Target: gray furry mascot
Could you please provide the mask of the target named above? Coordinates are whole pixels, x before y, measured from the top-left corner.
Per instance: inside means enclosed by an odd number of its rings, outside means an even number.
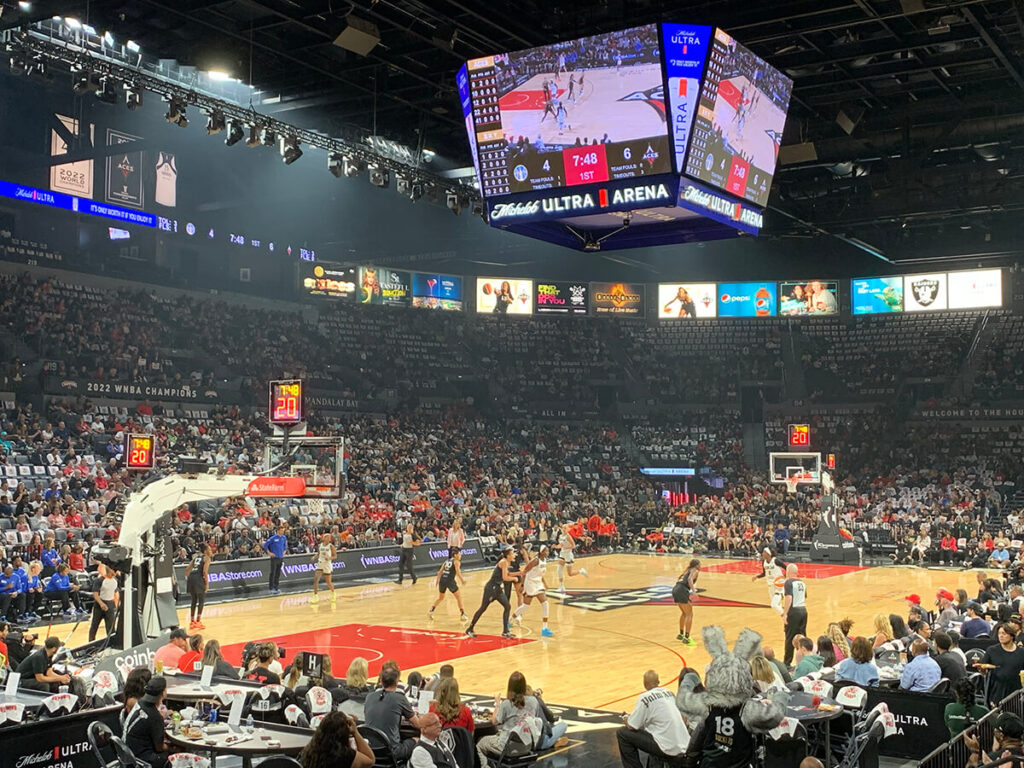
[[[761,635],[750,629],[742,630],[731,653],[727,647],[724,630],[719,626],[707,626],[702,629],[704,644],[712,659],[705,673],[704,692],[694,693],[695,675],[689,675],[681,682],[676,704],[689,725],[700,735],[694,737],[702,743],[706,755],[710,751],[741,753],[754,750],[751,734],[766,732],[779,724],[784,717],[788,692],[777,692],[769,698],[753,699],[754,684],[748,661],[761,653]]]

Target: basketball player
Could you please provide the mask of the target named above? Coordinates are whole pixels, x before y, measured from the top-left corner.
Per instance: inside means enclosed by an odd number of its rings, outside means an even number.
[[[561,73],[562,72],[567,72],[566,63],[566,57],[564,52],[560,52],[558,56],[558,68],[556,72],[556,81]]]
[[[505,582],[515,582],[519,576],[510,569],[512,559],[515,554],[515,549],[507,544],[502,550],[501,557],[495,567],[484,589],[481,603],[465,633],[470,638],[477,637],[474,630],[476,624],[492,602],[498,601],[503,607],[502,624],[503,628],[502,637],[509,639],[513,638],[509,625],[511,606],[504,588]]]
[[[524,574],[525,566],[532,560],[532,545],[527,542],[520,542],[516,550],[516,554],[512,562],[511,567],[512,571],[519,574]],[[506,597],[511,598],[511,591],[514,586],[517,598],[517,606],[522,606],[524,602],[524,596],[523,579],[519,578],[512,584],[505,583],[505,591]]]
[[[336,603],[336,595],[332,580],[333,568],[333,561],[337,555],[331,534],[324,533],[318,546],[318,550],[314,557],[316,564],[314,575],[313,596],[310,603],[314,605],[318,603],[318,586],[322,575],[330,591],[330,599],[333,607]]]
[[[569,531],[570,527],[569,524],[563,524],[560,537],[557,546],[559,550],[558,562],[559,561],[557,572],[559,581],[559,590],[564,593],[564,581],[567,569],[568,571],[568,576],[572,577],[578,573],[587,578],[588,574],[585,568],[580,568],[579,571],[574,571],[573,564],[575,560],[574,547],[575,549],[575,542]]]
[[[521,624],[521,619],[535,597],[541,605],[543,627],[541,633],[542,637],[551,637],[555,636],[548,626],[549,606],[546,596],[546,586],[545,577],[549,551],[547,545],[541,545],[536,556],[527,563],[523,572],[523,580],[524,602],[518,607],[513,615],[513,619],[517,624]]]
[[[692,596],[695,592],[695,584],[701,568],[699,559],[692,559],[687,568],[679,577],[671,592],[674,601],[680,610],[678,639],[687,645],[697,645],[696,641],[690,638],[690,633],[693,617]]]
[[[444,600],[446,592],[453,594],[459,607],[462,621],[468,621],[468,617],[465,613],[461,594],[459,590],[458,582],[465,586],[465,580],[462,575],[460,566],[461,558],[461,553],[458,548],[449,548],[449,555],[440,568],[436,577],[439,595],[429,610],[428,616],[432,621],[436,607]]]
[[[544,99],[544,109],[540,122],[543,123],[549,113],[550,113],[552,117],[557,119],[555,108],[555,102],[554,95],[557,91],[553,85],[549,89],[547,81],[545,82],[543,87]]]
[[[774,556],[768,547],[762,550],[762,558],[760,562],[761,572],[753,577],[752,581],[763,578],[767,579],[771,607],[781,613],[785,578],[786,563],[779,558]]]
[[[570,79],[568,84],[568,88],[567,99],[570,103],[575,103],[575,88],[576,84],[575,79],[573,74],[570,74]]]
[[[567,116],[567,111],[562,100],[556,100],[557,107],[556,105],[555,115],[559,131],[559,135],[563,135],[566,126]]]
[[[186,579],[187,591],[191,599],[190,610],[190,630],[205,629],[201,621],[209,579],[209,567],[211,560],[211,551],[209,545],[205,544],[193,555],[186,568]]]

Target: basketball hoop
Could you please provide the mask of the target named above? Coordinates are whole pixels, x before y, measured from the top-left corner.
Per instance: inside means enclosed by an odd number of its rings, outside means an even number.
[[[785,478],[784,483],[789,494],[796,494],[800,480],[800,475],[794,475]]]
[[[318,515],[322,516],[324,512],[324,500],[321,498],[311,497],[306,499],[306,504],[309,515]]]

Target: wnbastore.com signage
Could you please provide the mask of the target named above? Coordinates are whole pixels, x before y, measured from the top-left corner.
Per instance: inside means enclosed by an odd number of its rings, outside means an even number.
[[[210,563],[208,596],[247,596],[268,586],[270,564],[269,555],[249,559],[214,562]],[[335,582],[357,579],[375,575],[392,575],[396,573],[400,555],[398,545],[348,550],[341,550],[333,564],[333,578]],[[286,590],[298,587],[312,587],[316,565],[313,554],[285,555],[282,571],[282,584]],[[437,541],[414,547],[414,566],[423,575],[432,574],[448,554],[447,542]],[[483,562],[478,538],[467,539],[461,551],[463,568]],[[181,597],[187,594],[184,565],[176,565],[175,574]]]

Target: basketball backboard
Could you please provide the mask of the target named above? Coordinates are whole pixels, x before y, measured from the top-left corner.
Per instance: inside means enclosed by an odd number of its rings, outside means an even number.
[[[769,468],[771,483],[785,484],[789,479],[792,483],[794,477],[798,485],[819,484],[821,480],[821,453],[779,452],[773,452],[769,454],[770,464]]]
[[[302,477],[306,483],[306,498],[339,498],[344,488],[344,437],[312,437],[291,435],[288,440],[286,453],[283,437],[268,437],[265,455],[265,470],[274,475]]]

